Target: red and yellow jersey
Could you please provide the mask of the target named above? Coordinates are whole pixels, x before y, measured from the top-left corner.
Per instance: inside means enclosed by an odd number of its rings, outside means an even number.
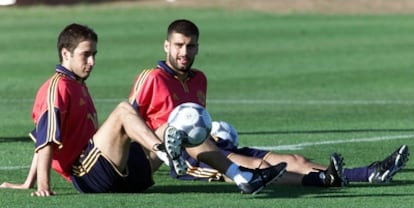
[[[35,141],[36,151],[37,151],[46,145],[51,143],[55,144],[55,148],[52,161],[52,168],[68,180],[71,174],[72,165],[97,130],[98,124],[97,114],[92,100],[89,94],[88,89],[85,83],[77,80],[76,76],[71,72],[60,65],[56,67],[56,73],[41,86],[36,96],[32,114],[32,118],[36,126],[35,130],[32,131],[31,136]]]
[[[144,70],[138,75],[131,90],[129,97],[130,102],[143,118],[151,129],[156,129],[163,124],[167,122],[170,113],[177,105],[187,102],[193,102],[205,106],[206,104],[206,99],[207,81],[204,73],[198,70],[190,70],[190,76],[184,81],[179,80],[175,75],[174,71],[167,66],[164,62],[160,61],[156,68]]]

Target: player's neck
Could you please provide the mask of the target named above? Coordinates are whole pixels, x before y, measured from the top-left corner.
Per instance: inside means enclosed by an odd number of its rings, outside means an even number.
[[[176,73],[177,80],[178,79],[180,80],[183,81],[187,80],[188,76],[188,72],[183,73],[183,72],[179,73]]]

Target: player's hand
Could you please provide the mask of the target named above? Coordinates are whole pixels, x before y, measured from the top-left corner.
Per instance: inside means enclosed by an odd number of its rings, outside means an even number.
[[[21,184],[16,184],[7,182],[3,182],[0,186],[0,188],[18,189],[27,189],[31,188],[30,185],[26,184],[27,183]]]
[[[31,193],[31,196],[34,197],[47,197],[52,196],[56,194],[56,192],[49,190],[38,190],[36,191]]]

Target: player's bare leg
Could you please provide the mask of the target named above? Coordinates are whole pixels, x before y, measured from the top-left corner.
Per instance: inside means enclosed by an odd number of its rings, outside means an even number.
[[[206,140],[205,142],[198,146],[189,148],[186,148],[186,150],[190,156],[211,166],[218,170],[219,172],[224,173],[225,173],[227,169],[232,163],[228,158],[224,156],[214,143],[213,144],[210,140]]]
[[[237,184],[242,193],[246,193],[255,194],[261,190],[265,186],[271,183],[280,177],[285,171],[286,163],[280,163],[280,164],[261,169],[255,168],[247,168],[242,166],[238,166],[225,156],[211,140],[207,140],[199,146],[188,148],[185,150],[194,158],[207,164],[220,172],[224,174]]]
[[[314,172],[318,170],[323,170],[327,169],[327,166],[311,162],[306,158],[300,155],[294,154],[285,154],[269,153],[269,154],[265,156],[264,160],[271,164],[277,164],[281,162],[286,162],[287,164],[287,171],[306,175],[310,172]]]
[[[233,153],[228,156],[228,157],[231,161],[239,165],[253,169],[258,168],[266,168],[279,163],[277,163],[271,164],[266,161],[259,158],[256,158]],[[287,171],[287,172],[282,175],[279,179],[274,182],[274,184],[281,185],[301,185],[302,183],[303,174],[296,173]],[[229,181],[229,179],[225,177],[226,181]]]
[[[129,147],[131,140],[135,141],[139,143],[148,150],[151,150],[154,145],[161,143],[161,141],[155,134],[146,124],[142,118],[137,113],[128,102],[121,102],[108,117],[107,119],[94,136],[93,140],[96,146],[101,150],[103,154],[107,156],[121,171],[125,169],[129,152]]]
[[[287,162],[287,171],[300,174],[307,174],[310,172],[314,172],[320,170],[324,170],[328,167],[322,165],[311,162],[302,156],[294,154],[285,154],[269,153],[262,159],[258,158],[254,160],[252,157],[248,157],[243,155],[235,154],[230,154],[228,157],[230,160],[238,164],[248,167],[258,167],[265,164],[273,165],[277,164],[281,162]]]

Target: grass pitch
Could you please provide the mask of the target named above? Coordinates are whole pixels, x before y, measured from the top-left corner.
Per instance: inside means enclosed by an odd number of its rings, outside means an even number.
[[[164,58],[162,46],[168,24],[175,18],[190,18],[198,24],[201,31],[199,56],[194,66],[205,71],[209,79],[208,108],[214,120],[228,120],[240,131],[240,145],[258,146],[276,149],[290,144],[300,149],[276,150],[281,153],[298,153],[324,164],[328,164],[328,155],[333,152],[343,153],[347,167],[361,166],[383,158],[404,142],[414,148],[414,107],[413,70],[414,38],[414,15],[313,15],[299,14],[282,15],[245,11],[230,11],[215,9],[139,8],[133,5],[128,7],[113,5],[82,5],[70,7],[46,7],[0,8],[0,49],[0,116],[0,181],[24,182],[34,147],[27,135],[33,127],[30,117],[34,94],[41,83],[51,75],[57,62],[56,38],[61,29],[69,23],[77,22],[89,25],[98,31],[99,37],[97,64],[88,82],[102,122],[119,101],[126,99],[134,76],[143,69],[153,67],[157,61]],[[59,195],[48,198],[33,198],[29,196],[32,190],[0,190],[2,207],[210,207],[376,207],[410,207],[413,202],[414,189],[413,166],[410,160],[407,167],[396,176],[390,185],[374,185],[366,183],[353,183],[344,188],[269,187],[257,196],[240,195],[233,184],[180,181],[169,178],[165,167],[155,174],[156,185],[143,194],[78,194],[72,186],[55,174],[52,175],[52,186]]]

